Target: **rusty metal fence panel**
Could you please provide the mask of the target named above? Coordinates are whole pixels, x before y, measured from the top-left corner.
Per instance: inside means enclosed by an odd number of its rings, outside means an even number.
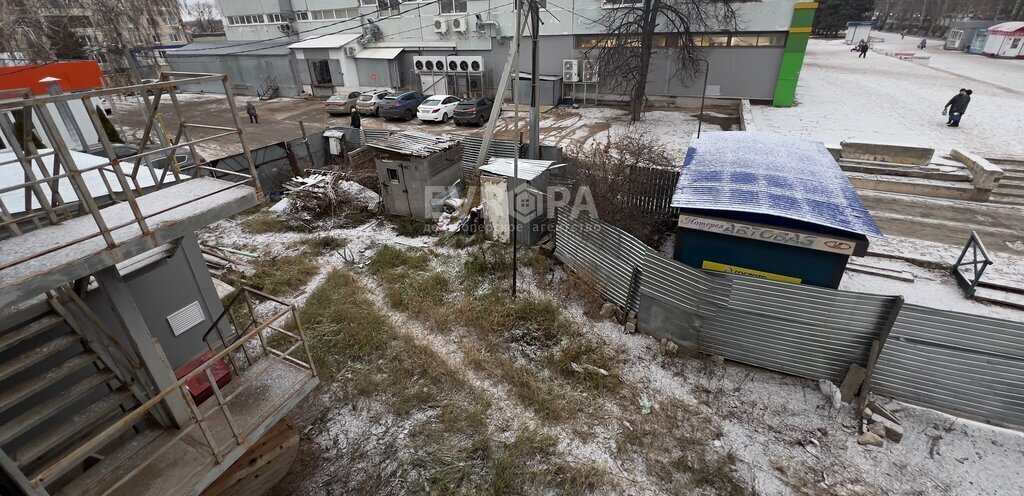
[[[904,305],[879,358],[873,381],[874,390],[881,394],[957,415],[1017,428],[1024,427],[1024,324],[993,318],[909,305]]]

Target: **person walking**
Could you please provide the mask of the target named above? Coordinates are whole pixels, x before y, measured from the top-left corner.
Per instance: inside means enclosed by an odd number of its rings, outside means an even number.
[[[907,30],[904,29],[900,34],[901,34],[901,39],[902,41],[905,37],[907,33]]]
[[[258,116],[256,108],[252,101],[249,101],[246,106],[246,112],[250,120],[250,124],[258,124]]]
[[[859,53],[858,58],[866,58],[866,54],[869,48],[869,46],[867,42],[863,40],[862,39],[859,45],[858,44],[858,49]]]
[[[924,50],[926,49],[927,43],[926,38],[922,38],[918,46],[919,49]]]
[[[351,127],[355,129],[360,129],[361,125],[361,117],[359,112],[353,109],[351,113]]]
[[[951,98],[943,108],[942,115],[948,115],[947,127],[958,127],[963,114],[971,100],[972,90],[961,88],[957,95]]]

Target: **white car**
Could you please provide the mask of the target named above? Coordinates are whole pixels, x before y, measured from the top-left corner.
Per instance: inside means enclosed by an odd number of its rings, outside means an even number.
[[[458,97],[450,95],[435,95],[426,99],[418,106],[417,113],[417,118],[424,122],[432,121],[445,123],[449,118],[453,116],[455,108],[458,104],[460,100]]]

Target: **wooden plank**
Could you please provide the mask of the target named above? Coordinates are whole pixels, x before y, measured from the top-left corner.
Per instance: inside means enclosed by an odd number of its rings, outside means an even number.
[[[878,358],[889,336],[904,303],[904,296],[896,296],[893,300],[893,304],[888,316],[884,323],[878,339],[873,342],[866,374],[859,393],[858,407],[856,411],[857,418],[859,418],[866,405],[873,375]],[[859,422],[861,434],[863,432],[864,422]]]
[[[287,420],[282,420],[264,435],[203,492],[202,496],[242,496],[268,494],[271,488],[287,473],[298,454],[299,436],[293,425]]]

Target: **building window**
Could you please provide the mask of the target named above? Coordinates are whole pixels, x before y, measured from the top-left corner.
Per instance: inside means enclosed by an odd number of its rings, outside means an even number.
[[[316,60],[310,62],[310,67],[314,85],[332,85],[332,80],[329,61],[325,60]]]
[[[377,0],[360,0],[360,3],[362,6],[375,7],[377,6]]]
[[[392,183],[399,183],[399,177],[398,170],[393,168],[389,168],[387,169],[389,181]]]
[[[158,34],[154,34],[152,38],[154,43],[159,44],[161,40],[160,35]]]
[[[757,46],[762,47],[783,47],[786,45],[787,37],[786,33],[760,33],[758,36],[758,41]]]
[[[295,13],[296,17],[296,20],[301,21],[306,21],[310,20],[310,13],[308,12],[297,12]]]
[[[750,35],[731,35],[731,41],[729,46],[738,47],[748,47],[757,46],[758,36],[759,35],[754,34]]]
[[[642,5],[642,1],[634,0],[602,0],[602,8],[616,8],[624,6]]]
[[[164,19],[165,26],[172,27],[176,26],[176,23],[173,17],[167,15]]]
[[[1021,38],[1014,38],[1011,44],[1010,49],[1014,49],[1018,48],[1020,44]]]
[[[268,17],[270,23],[281,23],[282,19],[281,14],[277,13],[273,14],[269,14]]]
[[[400,13],[400,0],[378,0],[377,4],[378,10],[378,17],[382,18],[385,17],[399,15]]]
[[[439,14],[448,14],[467,13],[467,0],[439,0]]]
[[[173,33],[169,35],[170,41],[177,42],[181,42],[182,40],[181,34]]]

